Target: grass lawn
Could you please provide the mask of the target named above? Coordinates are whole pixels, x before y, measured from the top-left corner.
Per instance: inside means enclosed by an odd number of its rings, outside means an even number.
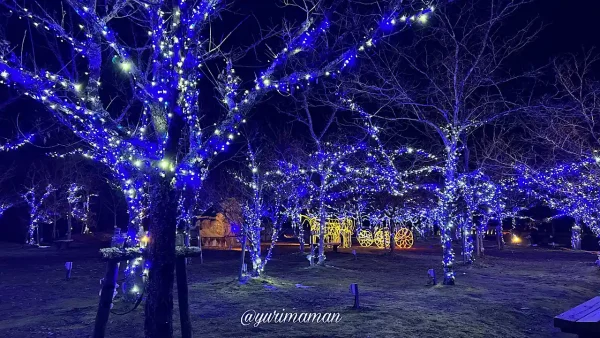
[[[434,267],[441,278],[441,248],[433,241],[417,243],[414,248],[389,255],[375,249],[357,248],[358,259],[354,260],[350,250],[340,249],[340,253],[327,253],[328,267],[308,268],[308,261],[296,252],[296,246],[279,246],[266,269],[267,277],[240,285],[236,280],[240,252],[204,250],[204,265],[196,258],[189,267],[190,308],[196,337],[483,337],[576,337],[561,333],[552,326],[552,317],[600,294],[600,272],[593,264],[596,258],[592,253],[510,246],[501,252],[492,248],[486,250],[487,256],[470,267],[457,263],[457,284],[453,286],[427,286],[427,270]],[[97,248],[77,247],[66,250],[28,248],[6,243],[0,245],[0,337],[87,337],[91,335],[98,301],[99,281],[104,275],[105,265],[98,259]],[[340,312],[340,323],[319,324],[277,323],[242,326],[239,318],[247,309],[262,312]],[[128,315],[111,315],[106,337],[143,337],[143,305]],[[358,283],[361,297],[361,310],[352,310],[353,298],[349,290],[350,283]],[[64,265],[65,261],[74,261],[72,280],[65,281]],[[175,336],[179,336],[179,321],[176,301],[174,318]],[[114,310],[125,311],[129,305],[117,302]]]

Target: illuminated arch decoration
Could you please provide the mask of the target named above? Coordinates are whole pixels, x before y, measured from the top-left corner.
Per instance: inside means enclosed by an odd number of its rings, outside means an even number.
[[[334,243],[340,243],[340,247],[345,248],[350,248],[352,245],[352,234],[354,233],[355,227],[353,219],[349,218],[327,218],[325,224],[325,231],[324,240],[325,244]],[[300,215],[302,222],[308,222],[310,227],[312,243],[316,243],[319,241],[320,227],[320,223],[316,217],[312,217],[305,215]]]

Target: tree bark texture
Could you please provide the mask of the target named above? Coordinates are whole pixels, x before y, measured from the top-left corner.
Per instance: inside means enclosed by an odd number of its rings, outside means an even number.
[[[149,217],[150,221],[150,238],[147,250],[149,266],[149,278],[147,288],[147,297],[145,305],[145,338],[171,338],[173,334],[173,321],[172,317],[173,307],[173,286],[175,270],[175,252],[176,230],[177,200],[175,191],[171,186],[169,178],[161,177],[155,174],[150,179],[151,186],[149,195],[150,201]]]

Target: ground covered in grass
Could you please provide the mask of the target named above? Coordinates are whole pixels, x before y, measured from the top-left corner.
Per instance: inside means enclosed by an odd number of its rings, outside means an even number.
[[[242,286],[236,279],[240,253],[235,251],[204,251],[204,265],[196,258],[189,264],[190,304],[195,335],[199,337],[524,337],[572,337],[553,328],[552,320],[554,316],[599,294],[600,288],[600,272],[593,264],[596,258],[592,253],[510,246],[501,252],[490,247],[486,252],[487,256],[470,266],[457,265],[457,284],[453,286],[427,286],[427,270],[434,267],[441,276],[441,249],[432,241],[417,243],[416,247],[390,255],[376,249],[357,248],[357,260],[348,249],[327,255],[327,267],[308,267],[308,260],[296,252],[297,246],[279,246],[266,270],[267,277],[250,281]],[[99,281],[104,275],[105,265],[98,259],[97,248],[80,246],[66,250],[27,248],[3,243],[0,247],[0,337],[87,337],[91,335],[98,301]],[[259,312],[339,312],[342,319],[337,323],[320,324],[278,323],[242,326],[239,318],[248,310]],[[111,315],[106,337],[143,337],[143,305],[127,315]],[[348,288],[351,283],[358,283],[361,299],[361,310],[352,310],[353,298]],[[65,261],[73,261],[74,268],[71,280],[65,280],[64,265]],[[130,305],[117,301],[114,310],[125,312]],[[175,335],[179,335],[178,311],[175,303]]]

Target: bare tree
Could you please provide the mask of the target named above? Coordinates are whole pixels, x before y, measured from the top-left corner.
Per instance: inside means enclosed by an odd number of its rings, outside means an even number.
[[[600,199],[598,182],[600,175],[599,167],[600,159],[599,147],[600,143],[600,81],[592,75],[600,60],[600,56],[592,49],[579,55],[571,54],[555,58],[552,63],[554,72],[554,93],[546,96],[542,102],[545,119],[530,119],[531,123],[523,123],[527,133],[528,141],[536,151],[537,157],[521,161],[518,170],[523,187],[534,199],[558,211],[559,216],[571,216],[574,220],[572,227],[572,248],[580,248],[582,226],[588,226],[600,239],[600,225],[597,220],[600,210],[598,206]],[[529,117],[538,116],[535,111]]]
[[[18,197],[16,195],[13,191],[14,187],[8,186],[14,176],[15,172],[15,168],[12,166],[8,166],[10,167],[0,169],[1,173],[0,174],[0,217],[8,209],[14,206],[17,202]]]
[[[48,199],[56,190],[47,176],[48,172],[37,166],[32,166],[29,170],[24,188],[26,190],[20,195],[28,206],[30,214],[28,228],[26,243],[30,245],[41,245],[41,236],[40,232],[44,233],[41,228],[44,223],[50,223],[51,219],[51,210],[48,206]]]
[[[550,158],[557,163],[585,161],[594,157],[600,157],[598,150],[600,146],[600,95],[600,79],[593,77],[595,67],[599,67],[600,56],[592,49],[579,55],[571,54],[553,59],[553,68],[555,76],[555,94],[546,98],[544,107],[548,117],[535,123],[527,125],[536,137],[543,142],[544,147],[552,151]]]
[[[384,45],[365,64],[359,76],[345,86],[345,91],[358,102],[375,103],[378,109],[369,113],[372,119],[396,124],[399,136],[421,142],[424,148],[442,159],[444,169],[443,186],[439,204],[441,219],[444,277],[444,284],[454,284],[452,238],[451,231],[455,227],[457,212],[455,208],[458,192],[458,175],[460,171],[468,171],[468,138],[484,126],[522,111],[527,107],[527,98],[523,99],[523,93],[516,90],[517,86],[535,75],[535,71],[523,71],[512,69],[508,66],[509,61],[535,37],[541,27],[532,20],[517,28],[511,24],[511,30],[504,24],[522,7],[531,1],[486,0],[478,1],[452,2],[426,15],[404,18],[426,27],[417,31],[410,45],[394,41],[379,43]]]

